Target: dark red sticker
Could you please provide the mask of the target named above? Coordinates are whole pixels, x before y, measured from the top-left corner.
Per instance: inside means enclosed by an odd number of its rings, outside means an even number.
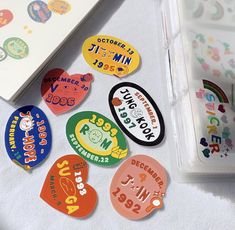
[[[89,73],[84,75],[80,74],[69,75],[67,72],[62,69],[53,69],[46,74],[42,82],[41,89],[41,93],[44,100],[53,113],[57,115],[64,113],[72,109],[83,101],[88,93],[90,89],[93,78],[92,74]]]

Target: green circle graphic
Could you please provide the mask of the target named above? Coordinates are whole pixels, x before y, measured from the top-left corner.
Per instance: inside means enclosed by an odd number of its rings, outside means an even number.
[[[9,38],[6,40],[5,41],[3,45],[4,49],[10,57],[14,58],[15,59],[22,59],[28,56],[29,52],[29,48],[27,44],[22,39],[15,37],[11,37],[13,38]]]

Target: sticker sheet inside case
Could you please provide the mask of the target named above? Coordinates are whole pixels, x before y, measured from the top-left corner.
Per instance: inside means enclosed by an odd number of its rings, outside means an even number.
[[[235,174],[235,43],[234,39],[235,19],[235,0],[172,0],[162,2],[163,17],[165,22],[164,27],[167,47],[169,47],[171,75],[168,79],[169,92],[169,96],[172,106],[172,116],[174,123],[174,134],[177,152],[175,160],[178,170],[184,173],[199,175],[200,174],[208,174],[212,175],[217,174]]]

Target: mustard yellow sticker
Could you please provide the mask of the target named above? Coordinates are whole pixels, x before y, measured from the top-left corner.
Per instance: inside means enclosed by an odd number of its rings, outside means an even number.
[[[134,71],[138,68],[140,61],[140,57],[136,49],[132,46],[124,41],[117,38],[111,36],[101,35],[96,35],[98,36],[93,36],[86,39],[82,47],[83,55],[87,63],[93,68],[103,73],[116,76],[121,78],[126,76]]]

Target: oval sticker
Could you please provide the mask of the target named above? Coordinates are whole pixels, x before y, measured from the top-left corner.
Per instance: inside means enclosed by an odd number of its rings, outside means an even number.
[[[45,2],[41,1],[37,1],[39,0],[31,2],[28,6],[28,13],[31,19],[35,21],[36,22],[42,23],[46,23],[50,18],[52,14],[50,10],[49,11],[48,6]]]
[[[13,19],[13,15],[11,11],[4,9],[5,10],[0,10],[0,28],[5,26],[10,23]]]
[[[131,73],[138,68],[140,61],[140,57],[136,49],[132,46],[124,41],[114,37],[103,35],[96,35],[98,36],[93,36],[85,40],[82,49],[83,55],[87,63],[93,68],[99,71],[99,72],[120,77],[124,77]]]
[[[96,112],[88,111],[84,111],[76,114],[69,119],[67,123],[66,130],[67,137],[70,144],[77,153],[82,157],[90,162],[100,166],[110,166],[115,164],[127,156],[128,152],[126,141],[124,136],[118,126],[110,120],[104,116]]]
[[[15,59],[22,59],[28,56],[29,52],[29,48],[27,44],[21,39],[17,37],[11,37],[13,38],[8,38],[8,39],[4,41],[3,47],[5,51],[6,51],[9,56]]]
[[[57,13],[61,15],[68,13],[71,9],[71,6],[67,1],[63,0],[49,0],[48,5],[49,10],[53,11],[51,12]]]
[[[13,113],[10,117],[7,124],[5,132],[5,144],[7,152],[12,161],[26,170],[29,170],[34,167],[41,163],[48,155],[50,151],[52,138],[51,135],[51,131],[48,119],[47,118],[43,111],[36,107],[31,105],[20,108]]]
[[[43,186],[40,196],[44,201],[52,207],[59,211],[71,216],[78,218],[87,216],[91,214],[94,210],[96,206],[97,202],[97,194],[93,187],[87,183],[88,175],[88,164],[84,159],[77,155],[65,155],[57,160],[53,165],[48,173]]]
[[[141,219],[149,215],[154,211],[163,208],[163,199],[165,195],[167,187],[167,174],[165,170],[157,161],[150,157],[143,155],[137,155],[130,158],[123,163],[117,171],[114,176],[111,183],[110,190],[110,198],[113,205],[117,212],[127,218],[134,220]]]
[[[159,144],[163,140],[165,133],[165,127],[163,118],[161,113],[159,109],[156,104],[148,93],[144,89],[137,85],[133,83],[128,82],[124,82],[117,85],[113,87],[109,95],[109,103],[111,111],[116,121],[123,131],[134,141],[139,144],[146,146],[153,146]]]

